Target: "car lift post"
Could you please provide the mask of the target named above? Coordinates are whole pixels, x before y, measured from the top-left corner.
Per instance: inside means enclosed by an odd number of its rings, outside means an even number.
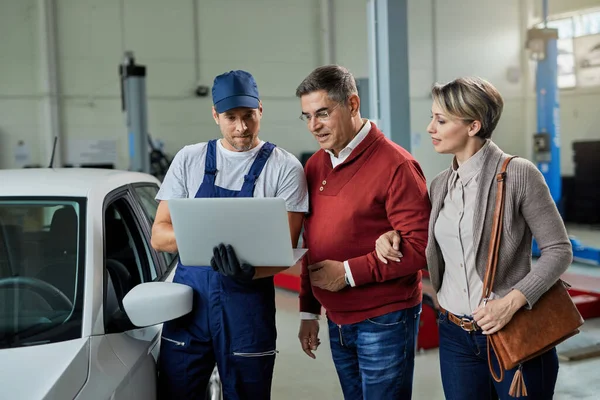
[[[146,67],[135,63],[133,52],[126,51],[123,63],[119,65],[119,69],[121,88],[122,111],[126,113],[126,122],[128,130],[129,156],[129,170],[146,173],[150,173],[150,160],[148,149],[147,110],[146,87],[145,83],[146,75]]]
[[[549,188],[552,197],[559,208],[562,194],[560,159],[559,90],[557,84],[557,51],[558,29],[547,28],[547,0],[543,0],[544,28],[534,28],[529,30],[527,36],[527,47],[531,52],[531,58],[537,62],[536,83],[537,133],[534,134],[534,158],[537,166],[543,175]],[[600,249],[589,248],[584,246],[575,237],[570,237],[574,260],[595,265],[600,265]],[[534,238],[532,252],[534,256],[539,257],[541,252]]]

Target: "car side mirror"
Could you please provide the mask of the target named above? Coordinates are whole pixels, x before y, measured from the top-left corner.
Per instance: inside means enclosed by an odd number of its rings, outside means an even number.
[[[191,287],[186,285],[169,282],[148,282],[137,285],[127,293],[123,300],[123,307],[131,322],[138,327],[144,327],[154,325],[178,318],[189,313],[192,309],[193,303],[193,292]]]

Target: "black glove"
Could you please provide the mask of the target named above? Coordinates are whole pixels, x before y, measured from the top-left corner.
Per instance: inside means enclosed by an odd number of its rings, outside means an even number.
[[[240,263],[231,245],[225,245],[221,243],[216,247],[213,248],[213,256],[211,260],[211,265],[214,271],[217,271],[226,276],[228,276],[236,280],[243,282],[249,282],[253,280],[255,273],[255,267],[247,263]]]

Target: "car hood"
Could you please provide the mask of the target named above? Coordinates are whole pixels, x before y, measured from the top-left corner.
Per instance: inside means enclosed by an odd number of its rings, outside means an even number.
[[[0,400],[9,399],[74,399],[87,380],[89,364],[89,340],[85,338],[62,342],[24,347],[4,349],[0,350],[0,388]]]

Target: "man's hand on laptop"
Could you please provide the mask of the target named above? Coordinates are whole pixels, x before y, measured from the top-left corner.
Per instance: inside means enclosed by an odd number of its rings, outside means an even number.
[[[211,266],[214,270],[219,272],[224,275],[241,282],[251,282],[255,275],[255,267],[247,263],[241,263],[237,257],[234,250],[231,245],[226,245],[222,243],[213,248],[213,256],[211,260]]]

